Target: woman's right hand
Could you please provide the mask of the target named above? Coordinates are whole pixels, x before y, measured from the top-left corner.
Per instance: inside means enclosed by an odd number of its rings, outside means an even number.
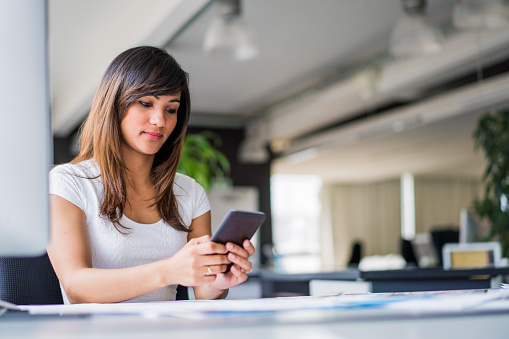
[[[168,259],[168,270],[167,275],[172,284],[177,284],[185,286],[199,286],[204,284],[211,283],[216,279],[216,274],[225,272],[230,262],[227,257],[227,251],[225,245],[209,241],[211,235],[205,235],[200,237],[191,239],[186,245],[173,256]]]

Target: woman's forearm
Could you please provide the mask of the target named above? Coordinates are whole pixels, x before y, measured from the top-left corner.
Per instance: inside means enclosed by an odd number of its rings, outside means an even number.
[[[166,273],[169,271],[165,266],[168,264],[164,261],[158,261],[152,263],[129,268],[113,269],[81,268],[72,273],[67,275],[67,279],[61,282],[68,298],[71,303],[111,303],[125,301],[147,294],[174,283],[171,274]]]

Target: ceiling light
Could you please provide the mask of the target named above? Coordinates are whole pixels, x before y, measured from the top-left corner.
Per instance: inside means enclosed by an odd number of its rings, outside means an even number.
[[[219,15],[211,23],[206,32],[203,46],[205,54],[209,56],[226,57],[230,57],[240,61],[249,60],[255,58],[258,54],[258,47],[252,42],[252,37],[241,15],[241,7],[240,0],[216,0],[219,7]]]
[[[356,73],[353,77],[353,81],[358,94],[361,99],[365,100],[369,100],[375,96],[377,89],[378,81],[380,77],[381,73],[380,67],[376,66],[370,66],[363,69]]]
[[[270,156],[265,144],[259,140],[253,139],[248,139],[240,144],[238,158],[240,163],[247,164],[260,164],[267,163],[270,157]]]
[[[416,127],[423,122],[420,116],[410,116],[410,117],[399,119],[395,121],[380,125],[370,129],[366,130],[361,130],[358,134],[358,140],[365,140],[386,135],[391,135],[398,132],[411,128]]]
[[[404,13],[397,21],[391,35],[389,49],[391,54],[397,58],[404,57],[418,56],[428,54],[436,53],[442,51],[442,43],[443,37],[439,29],[430,23],[427,19],[425,14],[426,4],[426,0],[402,0],[402,4]]]
[[[269,150],[268,152],[267,142],[264,136],[264,126],[259,122],[253,121],[246,126],[246,136],[239,146],[239,150],[238,157],[240,163],[251,164],[261,164],[269,162],[270,157]]]
[[[453,9],[453,14],[452,14],[454,26],[460,29],[466,29],[485,28],[490,29],[501,28],[505,28],[509,27],[509,7],[501,0],[457,0],[457,1]]]
[[[313,147],[311,148],[305,149],[288,155],[286,158],[292,163],[299,163],[314,159],[315,158],[319,155],[319,151],[318,147]]]

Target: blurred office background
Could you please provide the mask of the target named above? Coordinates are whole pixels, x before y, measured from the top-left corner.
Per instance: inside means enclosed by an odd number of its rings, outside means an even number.
[[[49,26],[55,163],[70,161],[75,151],[78,127],[88,113],[95,90],[107,65],[117,54],[130,47],[145,44],[165,46],[190,74],[192,109],[190,132],[213,131],[222,139],[219,149],[227,155],[231,164],[230,180],[210,191],[215,226],[229,207],[263,210],[269,217],[257,236],[259,266],[306,271],[342,269],[351,259],[353,244],[360,244],[363,256],[401,254],[402,239],[411,240],[435,230],[459,230],[461,209],[470,207],[483,190],[482,175],[486,162],[481,150],[475,151],[472,133],[480,117],[485,113],[505,108],[509,105],[509,17],[507,1],[497,0],[240,0],[49,0]]]

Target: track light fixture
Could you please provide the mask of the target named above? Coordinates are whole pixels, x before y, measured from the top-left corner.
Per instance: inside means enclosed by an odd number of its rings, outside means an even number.
[[[404,14],[398,19],[391,34],[389,50],[392,55],[396,58],[417,56],[436,53],[442,51],[442,45],[443,37],[439,29],[433,25],[427,20],[425,12],[426,8],[426,0],[402,0],[402,6]]]
[[[258,47],[252,42],[252,37],[248,29],[242,16],[241,5],[240,0],[216,0],[219,10],[219,14],[211,23],[205,35],[203,46],[205,54],[209,56],[226,57],[230,57],[240,61],[245,61],[255,58],[258,54]]]

